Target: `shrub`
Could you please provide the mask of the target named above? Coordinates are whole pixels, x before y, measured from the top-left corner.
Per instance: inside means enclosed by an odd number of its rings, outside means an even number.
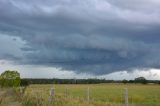
[[[3,87],[16,87],[20,86],[20,82],[21,82],[20,78],[20,74],[16,71],[10,71],[8,70],[4,72],[0,75],[0,86]]]

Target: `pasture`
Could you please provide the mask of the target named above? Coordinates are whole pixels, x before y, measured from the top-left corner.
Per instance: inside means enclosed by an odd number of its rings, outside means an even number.
[[[56,84],[58,85],[31,85],[27,88],[25,94],[31,96],[38,95],[44,99],[47,100],[49,99],[49,93],[51,88],[54,88],[55,100],[56,98],[57,97],[62,98],[62,103],[64,98],[64,106],[68,104],[67,103],[77,106],[78,105],[82,104],[82,106],[108,106],[124,106],[125,104],[125,88],[128,88],[128,92],[129,106],[160,106],[160,87],[159,85],[155,85],[149,84],[150,85],[133,84],[126,84],[128,85],[120,84],[102,84],[80,85],[60,85]],[[88,87],[89,89],[89,103],[88,100]],[[68,102],[66,103],[65,104],[65,100]],[[76,104],[71,104],[73,103],[75,103]],[[61,101],[61,100],[57,100],[60,101]]]
[[[34,84],[36,85],[31,85],[27,87],[23,95],[19,94],[17,96],[17,92],[16,94],[11,93],[13,95],[7,98],[11,98],[14,94],[14,99],[17,98],[15,101],[11,99],[13,101],[9,101],[10,99],[7,102],[5,99],[6,103],[12,102],[17,103],[16,105],[11,105],[14,106],[125,106],[125,88],[128,88],[128,96],[129,106],[160,106],[160,85],[150,84],[146,85],[138,84],[88,84],[76,84],[78,85],[72,84],[66,84],[42,85],[38,85]],[[50,95],[51,88],[52,88],[54,88],[54,93],[52,98]],[[1,99],[1,104],[4,103],[3,99],[4,95]],[[9,105],[0,105],[3,106],[11,106]],[[4,89],[0,91],[4,91]]]

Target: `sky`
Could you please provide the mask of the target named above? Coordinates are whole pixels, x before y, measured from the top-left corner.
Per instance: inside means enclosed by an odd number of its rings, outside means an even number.
[[[160,5],[160,0],[44,0],[0,0],[0,73],[7,69],[14,70],[18,70],[23,78],[95,78],[118,79],[133,79],[140,76],[146,77],[148,79],[160,79]]]

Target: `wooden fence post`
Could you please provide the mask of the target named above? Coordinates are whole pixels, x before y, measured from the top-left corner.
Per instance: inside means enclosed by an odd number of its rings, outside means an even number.
[[[55,95],[55,89],[53,88],[50,89],[50,94],[49,101],[52,102]]]
[[[128,103],[128,90],[129,89],[125,88],[125,106],[129,106]]]
[[[68,95],[68,89],[66,85],[65,87],[65,92],[64,93],[66,94],[64,94],[66,98]]]
[[[87,90],[86,94],[87,92],[87,100],[89,103],[90,99],[90,88],[88,86]]]

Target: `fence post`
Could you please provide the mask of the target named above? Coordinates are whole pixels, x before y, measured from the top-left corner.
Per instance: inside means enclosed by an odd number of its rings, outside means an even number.
[[[87,91],[87,100],[89,103],[90,99],[90,88],[88,86]]]
[[[50,89],[50,94],[49,101],[52,102],[55,94],[55,89],[53,88]]]
[[[69,96],[68,95],[68,89],[66,85],[65,87],[65,97]]]
[[[125,106],[129,106],[128,103],[128,90],[129,89],[125,88]]]

